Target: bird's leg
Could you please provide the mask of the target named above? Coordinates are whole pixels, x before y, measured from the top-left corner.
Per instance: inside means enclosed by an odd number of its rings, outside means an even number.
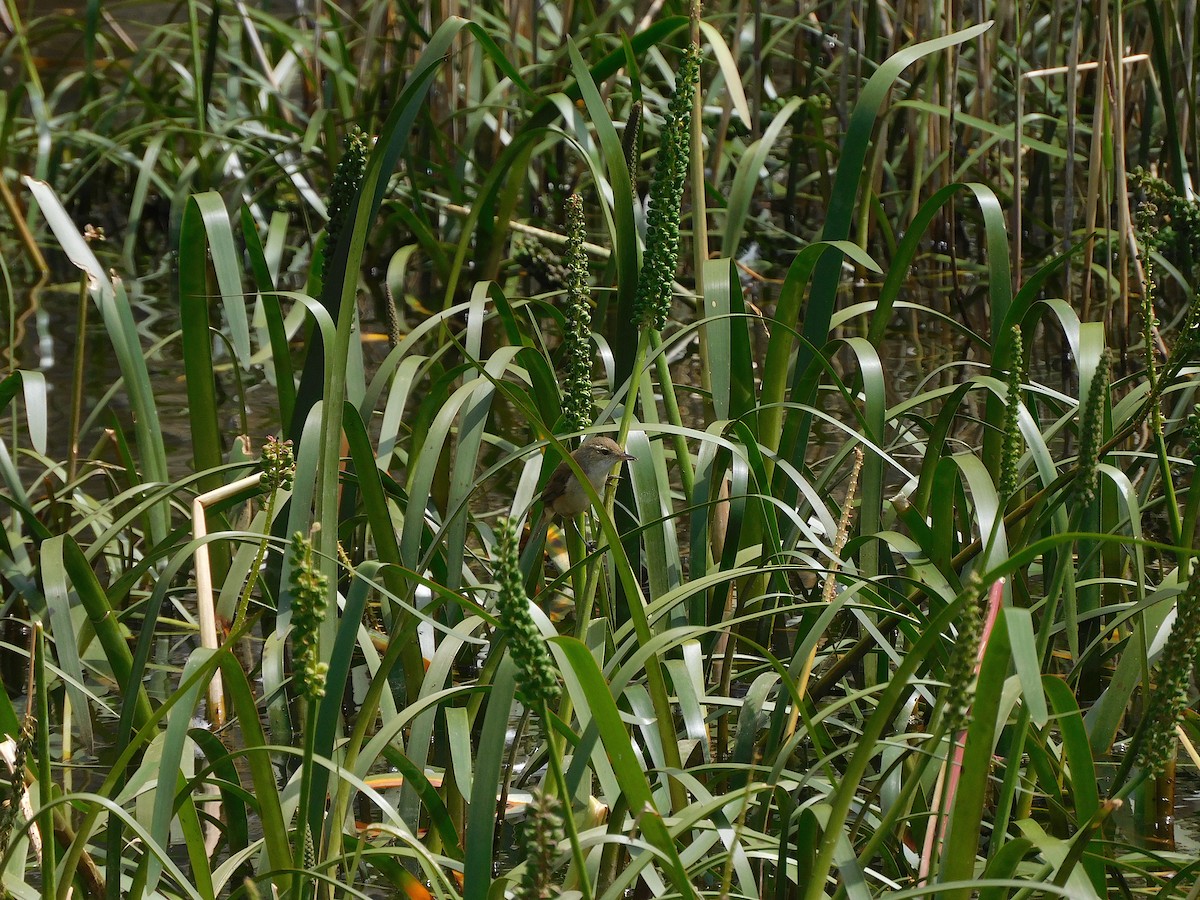
[[[596,545],[594,541],[587,540],[587,535],[583,525],[586,518],[586,514],[564,518],[564,540],[570,548],[570,539],[575,538],[578,542],[578,546],[582,547],[587,554],[594,552]]]
[[[589,556],[597,551],[598,545],[595,540],[589,540],[584,536],[580,535],[583,537],[583,544],[586,554]]]

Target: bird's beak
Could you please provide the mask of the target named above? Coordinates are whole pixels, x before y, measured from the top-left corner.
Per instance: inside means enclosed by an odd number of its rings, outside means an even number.
[[[622,452],[621,459],[624,461],[636,461],[636,457],[630,454]]]

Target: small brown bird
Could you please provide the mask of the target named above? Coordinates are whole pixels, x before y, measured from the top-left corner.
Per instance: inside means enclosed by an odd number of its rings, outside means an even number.
[[[554,471],[541,496],[548,517],[559,516],[567,519],[578,516],[590,507],[590,496],[569,464],[564,460]],[[624,452],[623,448],[608,436],[596,436],[589,439],[571,454],[597,494],[601,494],[611,471],[625,461],[634,461],[635,457]]]

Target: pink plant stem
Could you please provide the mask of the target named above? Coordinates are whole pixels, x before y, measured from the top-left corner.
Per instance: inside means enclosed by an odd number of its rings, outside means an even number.
[[[919,866],[919,883],[928,881],[936,846],[938,856],[943,845],[949,817],[945,810],[952,809],[957,789],[961,776],[962,763],[965,751],[966,729],[962,729],[953,736],[953,750],[948,763],[943,763],[935,786],[934,799],[927,825],[926,833]],[[1002,603],[1004,579],[999,579],[990,588],[974,672],[977,676]]]

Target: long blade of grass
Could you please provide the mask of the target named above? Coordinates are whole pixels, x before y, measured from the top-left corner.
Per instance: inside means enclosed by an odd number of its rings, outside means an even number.
[[[1011,662],[1011,637],[1006,617],[1008,610],[1001,610],[1001,618],[991,635],[978,673],[970,723],[968,727],[961,771],[944,849],[941,857],[940,882],[966,881],[973,876],[983,814],[986,807],[984,797],[988,788],[989,765],[993,752],[1002,695]],[[970,897],[970,887],[963,887],[955,891],[946,891],[947,896],[958,898]]]
[[[40,454],[46,454],[48,407],[48,395],[45,377],[41,372],[16,371],[4,378],[0,383],[0,409],[6,408],[20,389],[23,393],[26,420],[29,437],[35,451]]]
[[[177,814],[181,821],[186,818],[185,809],[191,808],[191,817],[195,816],[193,796],[185,792],[180,798],[180,809],[176,808],[178,787],[186,783],[182,773],[183,756],[192,718],[205,684],[194,674],[202,668],[216,669],[211,649],[197,648],[189,657],[184,666],[182,681],[191,685],[182,690],[180,699],[169,713],[167,727],[162,738],[159,761],[160,771],[155,790],[150,832],[153,842],[162,847],[169,846],[171,825]],[[196,887],[206,897],[213,893],[207,861],[204,857],[204,843],[202,835],[194,835],[200,840],[188,839],[184,843],[191,855],[198,850],[202,862],[193,859],[193,874],[199,876]],[[154,895],[163,870],[161,861],[155,855],[148,859],[143,888],[148,895]]]
[[[492,878],[494,830],[496,823],[496,791],[504,758],[505,737],[516,688],[516,669],[510,656],[505,656],[493,678],[473,772],[473,785],[466,825],[463,900],[485,900],[489,897]]]
[[[99,309],[115,351],[134,414],[134,422],[146,480],[166,483],[170,481],[164,443],[152,386],[133,315],[122,284],[113,282],[90,249],[51,186],[42,181],[26,177],[25,182],[38,203],[57,240],[73,264],[86,273],[90,292]],[[158,543],[166,537],[169,529],[167,508],[157,505],[148,511],[153,542]]]
[[[277,285],[251,213],[243,206],[241,220],[243,240],[259,292],[260,309],[265,320],[279,408],[279,421],[281,426],[292,421],[295,403],[296,388],[287,332],[279,298],[275,291]],[[272,217],[268,240],[281,236],[288,220],[281,214]]]
[[[132,655],[116,615],[89,562],[75,540],[66,534],[49,539],[51,558],[61,558],[62,571],[70,581],[81,604],[87,613],[89,621],[103,649],[115,679],[133,692],[134,716],[135,725],[140,728],[151,719],[152,708],[143,682],[130,682]]]
[[[250,355],[248,323],[240,284],[239,257],[234,247],[229,219],[221,196],[214,191],[192,196],[186,205],[180,231],[180,246],[186,249],[179,261],[180,316],[183,333],[183,351],[194,467],[196,471],[215,470],[223,463],[224,451],[213,367],[209,275],[209,252],[232,331],[240,363],[246,366]],[[216,490],[222,482],[215,471],[204,477],[199,486],[201,491]],[[218,579],[228,565],[227,553],[214,553],[213,564]]]
[[[1070,796],[1073,803],[1077,825],[1083,827],[1097,815],[1101,804],[1095,762],[1081,712],[1075,698],[1066,682],[1051,675],[1043,675],[1042,682],[1045,695],[1056,718],[1056,723],[1061,735],[1070,779]],[[1083,866],[1099,897],[1104,895],[1107,882],[1101,848],[1084,855]]]
[[[317,730],[313,746],[315,755],[331,759],[342,736],[340,720],[352,661],[359,637],[372,579],[380,569],[380,563],[366,562],[360,567],[363,577],[354,579],[347,594],[339,621],[325,682],[325,693],[319,704],[315,722],[309,725]],[[328,853],[340,853],[342,824],[327,816],[327,798],[330,773],[324,766],[313,768],[308,810],[300,813],[308,815],[308,826],[314,838],[323,834]]]
[[[63,562],[64,543],[61,535],[42,543],[42,580],[48,618],[46,631],[54,638],[55,655],[59,665],[69,678],[66,683],[69,702],[79,724],[80,738],[87,747],[91,748],[94,740],[91,715],[87,698],[81,687],[85,683],[82,663],[79,654],[79,639],[72,619],[72,605],[67,580],[67,572]]]
[[[663,854],[668,864],[668,872],[677,891],[686,899],[696,896],[672,838],[666,828],[656,806],[648,781],[630,742],[630,738],[609,688],[589,649],[583,643],[571,638],[555,638],[575,675],[583,685],[585,694],[591,699],[590,711],[630,811],[640,823],[645,838]]]
[[[737,268],[732,259],[714,259],[706,264],[703,314],[710,357],[715,360],[726,360],[727,364],[711,366],[709,370],[713,409],[719,419],[737,418],[750,414],[754,406],[753,387],[753,360],[750,336],[750,319],[746,310]]]
[[[405,581],[399,568],[402,558],[380,472],[376,464],[365,425],[355,409],[348,404],[344,414],[345,433],[372,541],[378,561],[387,564],[381,575],[389,590],[396,596],[402,596],[406,593]],[[424,674],[420,648],[412,638],[415,634],[416,620],[408,620],[392,637],[402,649],[400,658],[406,682],[419,682]]]
[[[779,449],[784,420],[784,403],[797,335],[794,323],[799,319],[804,289],[822,259],[828,256],[836,256],[840,260],[843,255],[871,271],[882,271],[866,252],[848,241],[827,242],[822,240],[804,247],[792,261],[781,287],[763,368],[759,407],[759,440],[767,450]],[[813,359],[812,347],[805,351],[808,359]]]

